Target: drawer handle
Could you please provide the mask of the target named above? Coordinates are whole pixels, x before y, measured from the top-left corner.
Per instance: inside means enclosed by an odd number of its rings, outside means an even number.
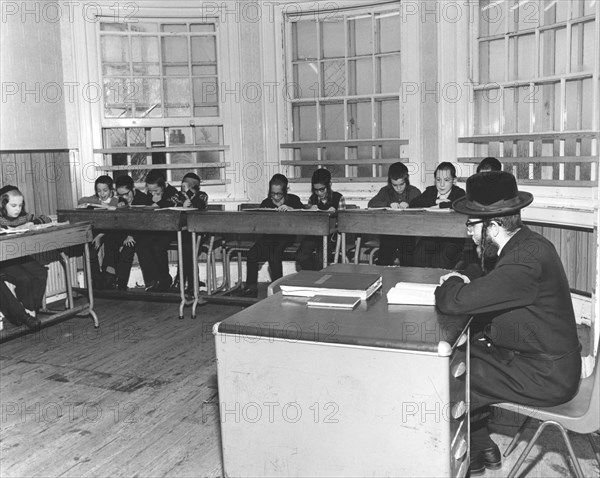
[[[454,456],[455,460],[462,461],[464,458],[466,454],[467,450],[467,442],[463,437],[459,442],[454,452]]]
[[[459,418],[465,414],[467,410],[467,406],[465,402],[462,400],[452,406],[451,412],[454,419],[458,419]]]
[[[465,374],[466,372],[466,363],[463,361],[461,361],[456,364],[452,366],[451,372],[454,377],[457,378]]]

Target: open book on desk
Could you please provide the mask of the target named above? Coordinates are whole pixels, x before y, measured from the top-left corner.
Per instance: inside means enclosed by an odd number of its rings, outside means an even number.
[[[439,284],[399,282],[387,292],[387,298],[388,304],[421,305],[435,305],[435,290]]]
[[[310,297],[317,295],[323,295],[343,297],[357,297],[364,301],[382,286],[382,277],[378,274],[359,274],[318,271],[301,271],[282,279],[280,286],[283,295],[288,295]]]

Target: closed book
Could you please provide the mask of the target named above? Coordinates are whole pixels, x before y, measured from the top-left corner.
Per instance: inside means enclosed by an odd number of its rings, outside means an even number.
[[[399,282],[387,292],[387,298],[388,304],[421,305],[435,305],[435,290],[439,284]]]
[[[320,308],[331,308],[353,310],[361,301],[360,297],[348,296],[315,295],[307,301],[307,307]]]
[[[296,274],[288,276],[281,282],[280,287],[283,295],[290,295],[310,297],[317,295],[325,295],[359,297],[361,300],[365,300],[381,287],[382,283],[381,275],[375,274],[361,274],[343,273],[319,271],[301,271]]]

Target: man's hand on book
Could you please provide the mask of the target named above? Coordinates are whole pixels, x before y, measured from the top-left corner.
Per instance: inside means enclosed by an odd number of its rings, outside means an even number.
[[[457,272],[451,272],[449,273],[444,275],[440,277],[440,285],[441,285],[447,280],[451,277],[458,277],[462,279],[464,283],[470,283],[470,278],[465,275],[461,274]]]

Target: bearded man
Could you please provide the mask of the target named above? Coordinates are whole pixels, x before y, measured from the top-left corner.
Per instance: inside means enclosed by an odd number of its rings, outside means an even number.
[[[495,267],[485,275],[453,272],[443,276],[435,293],[437,306],[442,313],[473,315],[470,355],[471,446],[471,476],[484,474],[486,468],[497,469],[501,467],[501,453],[488,434],[486,409],[488,405],[505,401],[530,406],[553,406],[567,402],[576,394],[581,372],[580,348],[568,281],[561,261],[552,243],[522,224],[520,210],[532,203],[533,195],[519,190],[513,175],[502,170],[475,174],[467,179],[467,194],[453,203],[455,212],[467,215],[467,231],[481,251],[482,258],[498,255]]]

